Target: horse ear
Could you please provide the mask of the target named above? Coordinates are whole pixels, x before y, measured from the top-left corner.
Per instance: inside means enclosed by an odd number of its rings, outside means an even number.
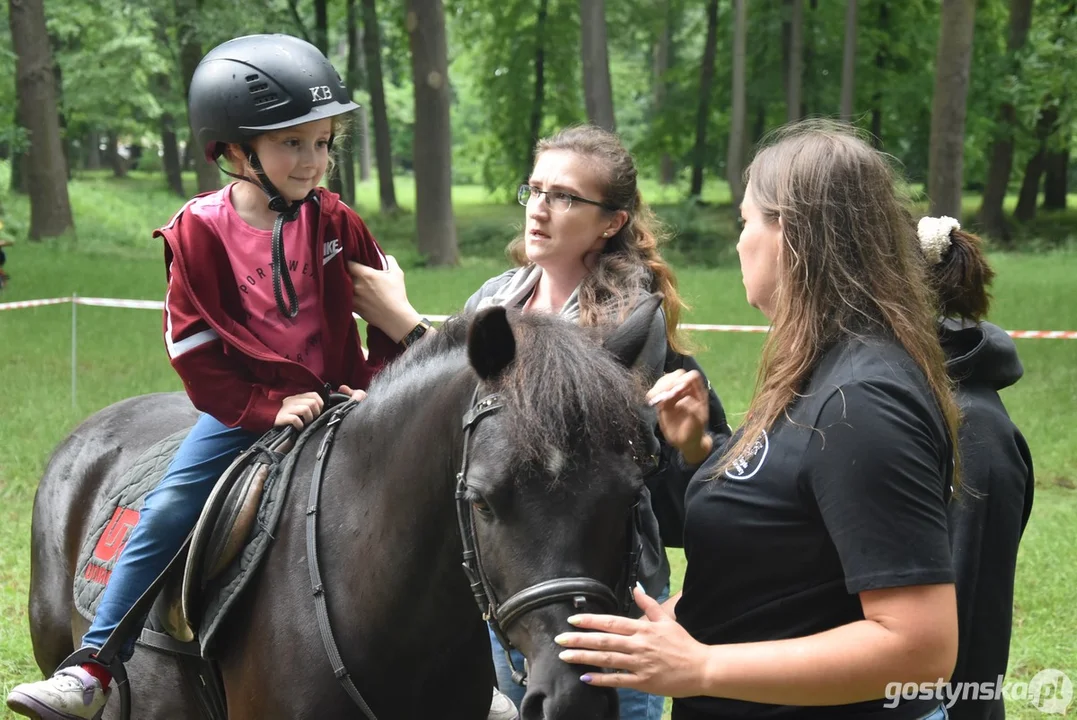
[[[625,321],[605,339],[603,345],[625,368],[633,366],[646,344],[655,318],[655,314],[663,299],[662,293],[654,293],[640,301]]]
[[[468,330],[467,347],[470,364],[484,381],[496,378],[513,362],[516,352],[516,342],[504,308],[500,306],[493,306],[482,310],[472,320]]]

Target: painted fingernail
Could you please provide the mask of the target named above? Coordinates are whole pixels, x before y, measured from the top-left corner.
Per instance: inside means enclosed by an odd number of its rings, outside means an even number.
[[[562,661],[569,662],[573,660],[575,656],[573,651],[566,650],[561,652],[558,656]]]
[[[656,394],[653,398],[650,399],[649,404],[650,406],[654,406],[659,404],[669,399],[673,395],[673,391],[667,391]]]
[[[559,634],[553,639],[556,644],[562,645],[566,644],[568,635],[564,634]]]
[[[589,674],[585,674],[580,677],[580,679],[582,682],[590,684],[592,681],[592,676]]]
[[[571,625],[578,625],[582,622],[582,617],[578,615],[574,615],[567,618],[567,622]]]
[[[637,581],[635,588],[644,593],[646,593],[646,589],[642,586],[641,582]]]

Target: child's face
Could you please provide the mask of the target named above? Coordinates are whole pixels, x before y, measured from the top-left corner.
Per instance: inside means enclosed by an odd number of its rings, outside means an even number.
[[[254,138],[252,145],[267,177],[289,202],[301,200],[318,184],[327,169],[329,156],[328,142],[332,131],[332,120],[327,118],[281,130],[269,132]]]

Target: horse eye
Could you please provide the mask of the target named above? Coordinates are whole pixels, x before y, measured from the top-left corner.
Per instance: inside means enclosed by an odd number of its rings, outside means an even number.
[[[492,516],[492,511],[487,502],[482,498],[472,500],[472,506],[479,514],[487,517]]]

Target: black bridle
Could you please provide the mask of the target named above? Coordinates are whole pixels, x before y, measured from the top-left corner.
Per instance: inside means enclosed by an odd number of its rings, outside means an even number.
[[[509,653],[513,646],[505,630],[532,610],[559,602],[572,602],[576,609],[583,610],[591,603],[598,609],[625,614],[634,606],[633,590],[636,584],[642,548],[641,530],[642,522],[640,496],[636,498],[628,524],[628,546],[624,572],[618,593],[596,579],[581,577],[555,578],[531,585],[499,603],[482,566],[472,524],[471,505],[467,498],[467,461],[471,434],[479,420],[500,410],[503,406],[497,393],[478,399],[478,387],[472,395],[472,406],[463,416],[464,439],[461,465],[455,492],[458,522],[463,548],[463,568],[483,618],[489,623],[507,655],[514,682],[526,685],[526,670],[517,670]],[[324,646],[335,676],[349,697],[368,720],[377,719],[353,682],[340,653],[330,621],[324,587],[321,576],[317,540],[317,517],[319,513],[320,489],[336,432],[344,418],[358,403],[348,402],[335,408],[328,416],[325,434],[317,452],[306,513],[307,558],[315,604],[315,614]]]
[[[467,498],[468,451],[472,432],[482,418],[497,412],[503,407],[500,396],[495,393],[479,399],[477,387],[469,411],[463,415],[464,437],[462,459],[455,492],[458,522],[463,548],[463,569],[469,581],[473,595],[483,617],[490,626],[505,652],[514,682],[526,686],[527,676],[526,669],[517,669],[510,652],[514,647],[507,635],[507,630],[527,613],[544,606],[570,601],[577,610],[585,610],[590,602],[601,611],[627,614],[634,605],[633,590],[637,581],[639,564],[642,551],[640,497],[634,504],[628,524],[628,548],[619,592],[592,578],[582,577],[553,578],[528,586],[499,603],[482,564],[474,531],[471,502]]]

